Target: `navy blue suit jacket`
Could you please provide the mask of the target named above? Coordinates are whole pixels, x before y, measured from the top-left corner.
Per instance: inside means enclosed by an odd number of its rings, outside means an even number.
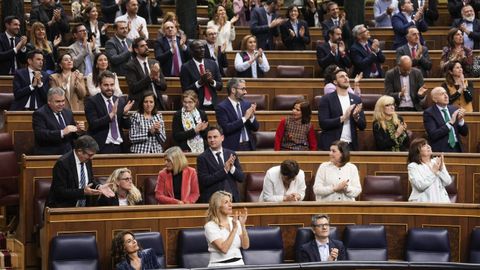
[[[13,81],[13,86],[14,100],[10,108],[11,111],[20,111],[27,110],[25,106],[27,102],[30,97],[35,98],[37,109],[47,103],[47,95],[49,88],[49,77],[47,73],[41,70],[43,87],[35,87],[33,91],[30,88],[31,82],[29,72],[27,67],[22,69],[16,70]]]
[[[342,39],[347,47],[350,47],[352,42],[351,35],[351,30],[349,26],[349,22],[347,20],[341,29],[342,31]],[[334,25],[333,21],[331,19],[327,19],[321,22],[322,28],[322,32],[325,42],[327,42],[330,38],[328,34],[329,29],[333,27]]]
[[[165,77],[172,77],[172,59],[173,54],[172,54],[169,40],[164,36],[163,36],[155,41],[155,57],[159,62],[163,73]],[[180,38],[177,36],[176,40],[178,51],[180,52],[180,56],[182,61],[183,62],[179,64],[185,64],[190,58],[189,50],[182,50],[180,43]]]
[[[238,119],[236,108],[233,107],[232,104],[228,98],[226,98],[216,106],[216,116],[218,125],[220,125],[223,130],[224,134],[224,139],[223,146],[229,149],[236,151],[238,150],[241,134],[242,128],[246,128],[249,139],[250,144],[252,149],[255,150],[255,138],[251,131],[257,131],[259,128],[259,124],[255,117],[253,124],[248,118],[243,124],[242,118]],[[250,108],[251,104],[248,102],[243,100],[239,103],[242,111],[242,116],[245,114],[246,110]]]
[[[302,26],[303,26],[305,30],[304,36],[300,38],[299,34],[294,37],[293,38],[290,34],[290,30],[294,31],[293,27],[290,21],[288,21],[280,26],[280,30],[283,43],[288,50],[304,50],[306,49],[306,45],[310,44],[310,36],[308,24],[303,20],[298,20],[297,24],[297,28],[299,32]]]
[[[474,48],[472,49],[480,49],[480,21],[477,19],[476,18],[473,22],[473,27],[472,32],[467,36],[474,41]],[[462,18],[458,19],[455,19],[452,24],[452,27],[454,27],[458,28],[461,24],[465,22],[466,21]]]
[[[197,157],[197,169],[200,193],[199,203],[208,203],[209,200],[212,194],[220,190],[228,190],[232,192],[233,198],[233,202],[240,202],[240,196],[237,186],[237,182],[244,182],[245,176],[242,170],[238,157],[235,160],[234,165],[236,169],[234,174],[226,173],[223,166],[219,164],[211,149],[207,149],[202,154]],[[235,152],[225,148],[222,151],[224,162],[232,155],[236,155]]]
[[[251,33],[256,36],[257,40],[257,47],[266,50],[270,50],[275,49],[274,38],[279,35],[279,27],[270,28],[268,25],[267,13],[264,7],[256,7],[251,13],[250,25]],[[272,12],[272,21],[277,18],[277,14]]]
[[[210,51],[208,47],[209,46],[205,44],[204,49],[205,47],[205,58],[216,62],[219,67],[220,73],[222,77],[225,77],[225,73],[224,69],[227,69],[228,67],[228,62],[226,53],[222,52],[220,51],[222,50],[218,50],[216,60],[215,59],[210,53]]]
[[[423,114],[423,120],[425,131],[427,132],[429,144],[431,145],[432,151],[437,152],[453,152],[454,150],[448,145],[449,130],[442,115],[443,114],[438,108],[435,104],[425,110]],[[467,136],[468,132],[468,127],[466,123],[463,126],[459,126],[457,121],[454,126],[456,138],[457,138],[461,151],[463,151],[463,147],[461,141],[461,136]],[[458,108],[452,105],[448,105],[448,110],[451,116]]]
[[[353,75],[356,75],[363,71],[363,78],[369,78],[370,76],[372,64],[374,63],[379,73],[379,77],[385,77],[382,69],[381,64],[385,62],[385,57],[380,49],[376,55],[373,53],[369,53],[359,42],[355,42],[352,46],[350,50],[350,58],[353,64],[354,68]],[[370,49],[371,47],[372,41],[370,39],[368,42]]]
[[[11,69],[14,64],[14,59],[15,54],[13,48],[11,48],[10,41],[4,31],[0,35],[0,75],[10,75]],[[17,65],[17,69],[19,69],[23,66],[20,65],[25,62],[26,58],[26,53],[24,52],[18,51],[16,57]],[[15,44],[19,44],[17,43],[20,42],[20,37],[15,37]]]
[[[324,96],[320,100],[318,114],[319,124],[322,130],[319,142],[319,150],[328,150],[333,142],[340,139],[343,127],[343,123],[340,122],[340,118],[343,114],[342,108],[338,96],[337,92],[333,92]],[[364,130],[366,126],[366,122],[364,113],[362,109],[358,122],[353,119],[353,112],[350,118],[350,124],[352,140],[352,150],[358,150],[357,129]],[[361,98],[349,92],[350,104],[358,104],[362,103]]]
[[[321,259],[316,241],[314,238],[313,240],[302,245],[300,249],[300,262],[317,262],[321,261]],[[342,242],[338,240],[335,240],[331,238],[329,238],[329,249],[336,248],[338,249],[338,255],[337,260],[346,260],[346,253],[345,248]]]
[[[338,54],[335,57],[331,52],[331,47],[329,43],[330,42],[324,42],[324,43],[318,46],[317,45],[316,52],[317,62],[322,69],[324,69],[329,66],[329,65],[334,64],[345,70],[351,67],[352,65],[351,60],[346,52],[343,57]]]
[[[62,138],[61,135],[61,128],[56,116],[47,103],[33,113],[32,119],[32,123],[35,139],[34,153],[37,155],[62,155],[73,149],[72,148],[73,140],[77,138],[77,133],[73,132],[66,135]],[[68,109],[61,110],[61,113],[66,125],[76,125],[72,112]]]
[[[392,23],[392,27],[394,31],[394,36],[393,49],[395,50],[399,47],[407,43],[406,35],[408,32],[408,28],[416,24],[417,29],[419,30],[420,34],[420,40],[423,46],[425,43],[423,37],[420,33],[425,32],[428,30],[428,26],[424,19],[421,20],[416,23],[412,20],[410,23],[402,12],[397,12],[399,13],[394,14],[391,19]]]
[[[123,6],[119,7],[115,2],[115,0],[101,0],[101,7],[102,15],[106,23],[114,23],[116,13],[121,7],[122,9],[125,8]],[[124,10],[122,10],[122,14],[125,13]]]

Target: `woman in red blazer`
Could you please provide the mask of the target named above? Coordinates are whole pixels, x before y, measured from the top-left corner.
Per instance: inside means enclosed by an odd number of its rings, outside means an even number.
[[[161,204],[193,204],[199,199],[199,188],[197,174],[196,170],[189,166],[186,158],[180,147],[175,146],[170,148],[165,151],[166,157],[165,164],[165,168],[160,171],[158,176],[155,195],[157,201]]]

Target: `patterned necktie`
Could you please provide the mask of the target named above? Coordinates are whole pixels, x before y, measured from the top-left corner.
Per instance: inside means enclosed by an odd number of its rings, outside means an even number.
[[[86,185],[86,181],[84,165],[85,165],[84,163],[80,163],[81,170],[80,171],[80,188],[83,189],[84,189]],[[78,206],[80,207],[84,207],[86,205],[86,201],[85,199],[82,199],[78,200]]]
[[[114,117],[110,122],[110,129],[112,137],[115,141],[118,137],[118,129],[116,120],[116,116],[114,116]],[[112,103],[110,99],[108,99],[108,112],[111,113],[113,108]]]
[[[204,96],[207,101],[211,101],[212,100],[212,96],[209,88],[207,84],[205,84],[203,85],[204,91]],[[199,64],[200,74],[201,75],[205,74],[204,64]]]
[[[416,57],[416,50],[415,46],[411,48],[411,53],[412,59],[415,59]]]
[[[217,160],[219,164],[219,165],[223,167],[224,165],[223,161],[221,157],[221,152],[217,152],[216,154]]]
[[[10,74],[14,74],[16,69],[16,56],[14,53],[13,57],[13,61],[12,66],[10,72]],[[15,48],[14,39],[14,37],[11,37],[10,40],[10,45],[12,49]]]
[[[242,127],[241,132],[241,142],[245,142],[247,141],[246,130],[245,132],[245,127]],[[236,108],[237,115],[238,119],[242,119],[242,112],[240,107],[240,103],[237,103]]]
[[[124,39],[123,41],[122,39],[123,51],[128,51],[128,47]]]
[[[372,63],[371,66],[371,73],[373,74],[377,73],[377,68],[375,63]],[[371,53],[372,52],[368,44],[368,41],[365,45],[365,48],[368,53]]]
[[[63,129],[67,126],[66,125],[62,116],[61,112],[56,112],[57,118],[58,116],[58,121],[60,125],[61,129]]]
[[[450,128],[449,131],[448,143],[451,148],[454,148],[456,144],[454,133],[454,128]],[[445,122],[446,123],[450,121],[450,117],[448,112],[446,108],[442,110],[444,116]]]
[[[179,76],[180,66],[178,59],[178,53],[177,55],[178,47],[176,46],[175,45],[175,49],[172,56],[173,74],[171,75],[178,76]],[[172,39],[171,41],[172,45],[176,41]]]

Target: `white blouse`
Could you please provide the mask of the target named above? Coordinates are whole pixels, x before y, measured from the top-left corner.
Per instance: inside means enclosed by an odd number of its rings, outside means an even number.
[[[286,191],[282,180],[282,176],[280,172],[280,166],[276,166],[269,169],[266,173],[263,184],[263,189],[259,198],[260,202],[264,201],[269,202],[282,202],[285,195],[289,195],[297,192],[301,196],[300,201],[304,200],[306,187],[305,182],[305,175],[303,170],[300,170],[296,177],[290,184],[288,189]]]
[[[238,72],[242,72],[246,70],[251,67],[252,69],[252,78],[258,78],[257,72],[257,62],[256,60],[250,64],[247,62],[255,57],[249,53],[248,52],[249,59],[250,60],[244,61],[241,54],[240,53],[236,53],[235,62],[234,61],[235,70]],[[269,72],[270,68],[265,52],[263,52],[262,55],[262,60],[263,58],[262,64],[258,65],[260,68],[264,73]]]
[[[215,248],[215,246],[211,243],[217,239],[226,240],[230,233],[229,229],[221,227],[213,221],[209,221],[204,226],[206,238],[208,243],[208,250],[210,253],[210,264],[227,260],[235,258],[243,258],[240,249],[241,245],[241,241],[240,237],[242,233],[242,227],[239,221],[237,221],[237,229],[236,234],[232,243],[227,253],[223,253]],[[230,229],[233,228],[233,218],[229,216],[229,225]]]
[[[313,189],[316,196],[316,201],[355,201],[355,198],[361,193],[362,189],[359,178],[358,168],[353,164],[349,162],[342,167],[337,167],[331,162],[325,162],[320,165],[315,178]],[[345,193],[341,192],[335,192],[334,189],[342,180],[349,180],[348,186]]]
[[[90,96],[93,96],[101,92],[100,87],[101,86],[95,86],[95,84],[93,81],[93,76],[91,72],[86,78],[87,78],[87,88]],[[122,90],[120,89],[118,77],[115,73],[115,77],[114,94],[115,96],[119,97],[123,95]]]
[[[232,41],[235,40],[236,33],[235,32],[235,28],[231,25],[230,21],[227,21],[224,26],[220,29],[220,25],[217,24],[212,20],[207,23],[207,27],[212,26],[216,29],[218,33],[215,45],[216,47],[220,46],[223,48],[224,43],[225,45],[225,51],[232,51],[233,49],[232,45]]]
[[[412,192],[408,201],[417,202],[449,203],[451,202],[445,187],[452,183],[451,177],[446,168],[444,163],[442,170],[435,174],[433,173],[428,164],[418,164],[412,161],[408,166],[408,172],[409,178],[412,188]],[[437,158],[433,158],[430,163],[430,167],[435,163]]]

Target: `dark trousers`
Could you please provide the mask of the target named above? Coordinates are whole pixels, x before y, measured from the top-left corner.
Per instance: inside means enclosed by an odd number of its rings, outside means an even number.
[[[101,150],[100,148],[99,154],[113,154],[122,153],[122,149],[121,145],[111,144],[105,144],[104,147],[103,146]]]

